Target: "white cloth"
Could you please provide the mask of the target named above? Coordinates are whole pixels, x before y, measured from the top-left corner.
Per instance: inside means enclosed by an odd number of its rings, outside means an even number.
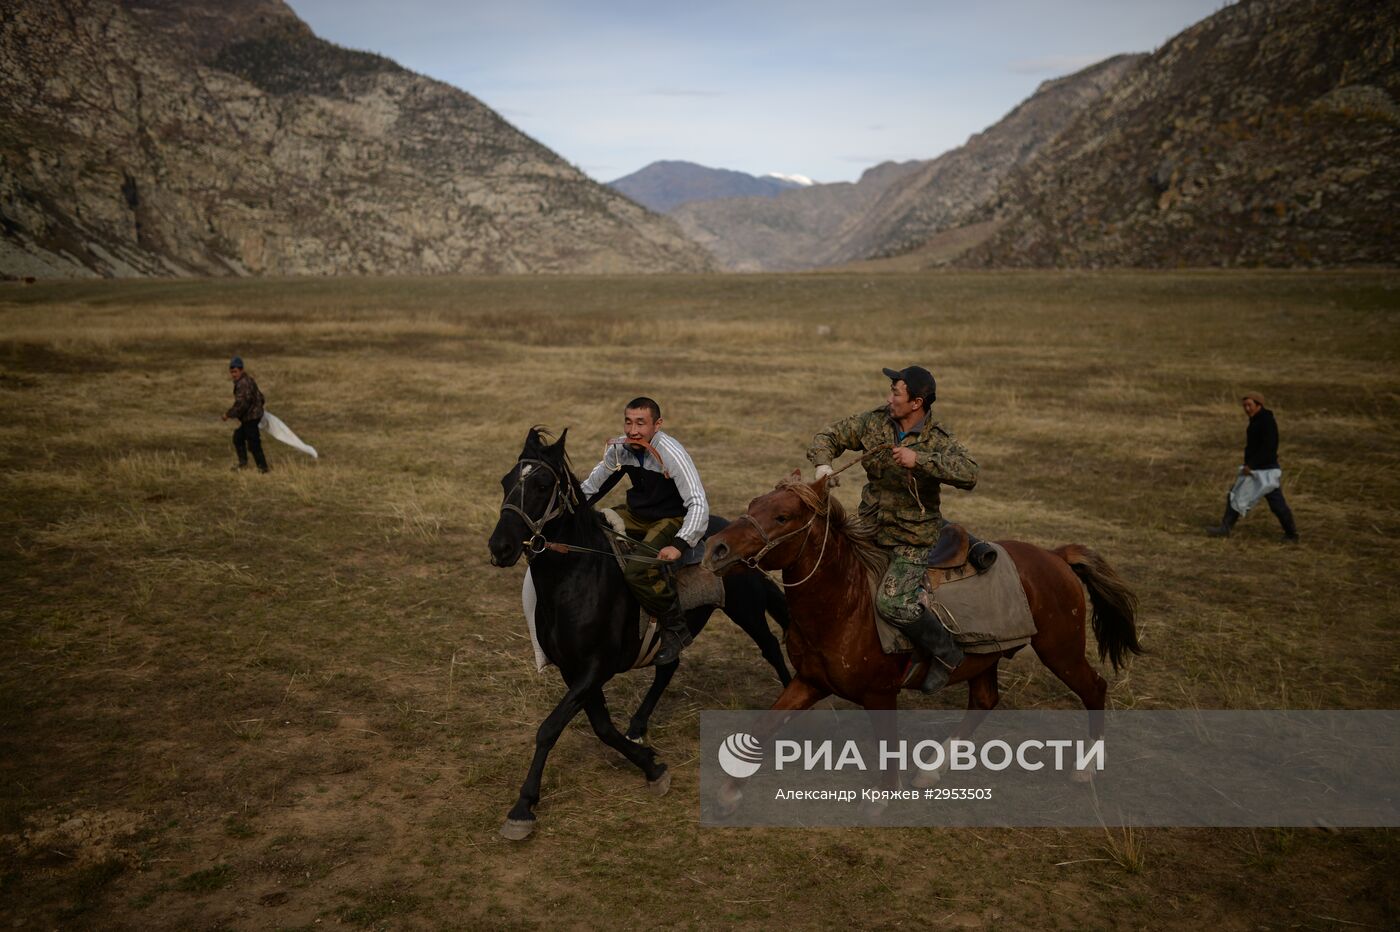
[[[269,412],[265,410],[259,425],[261,431],[265,432],[274,438],[310,456],[314,459],[318,459],[318,453],[314,448],[304,442],[281,420]]]
[[[705,492],[694,463],[685,448],[674,438],[662,431],[657,431],[650,442],[662,457],[686,508],[686,515],[677,536],[692,547],[699,542],[708,528],[709,508]],[[607,447],[603,458],[580,484],[586,497],[594,494],[611,473],[615,472],[625,466],[637,466],[659,473],[663,472],[662,465],[655,462],[655,457],[647,456],[645,463],[625,445],[617,442],[626,440],[624,436],[619,436]]]
[[[523,609],[526,619],[536,663],[537,672],[543,672],[550,663],[539,642],[535,622],[535,614],[537,599],[535,589],[528,567],[523,580],[522,599]]]
[[[1245,467],[1241,466],[1238,476],[1229,494],[1230,507],[1241,516],[1245,516],[1258,501],[1271,492],[1279,488],[1281,484],[1281,468],[1257,469],[1246,474]]]

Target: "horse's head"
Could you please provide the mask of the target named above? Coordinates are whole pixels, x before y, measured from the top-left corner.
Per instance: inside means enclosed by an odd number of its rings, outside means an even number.
[[[774,490],[751,501],[745,514],[708,539],[703,567],[721,574],[740,562],[768,569],[786,568],[798,558],[817,520],[830,506],[826,477],[809,484],[802,481],[800,470],[795,471],[780,482]]]
[[[526,546],[541,539],[544,526],[560,514],[572,510],[574,497],[573,479],[565,449],[566,429],[554,443],[549,444],[538,427],[532,427],[527,435],[523,449],[514,466],[502,477],[503,499],[498,521],[488,541],[492,564],[502,567],[514,566]]]

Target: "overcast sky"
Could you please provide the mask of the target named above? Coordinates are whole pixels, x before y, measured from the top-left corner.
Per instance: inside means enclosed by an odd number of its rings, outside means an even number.
[[[599,181],[612,180],[660,159],[679,159],[754,173],[796,173],[824,182],[855,180],[863,170],[882,161],[932,158],[996,121],[1044,81],[1121,52],[1154,50],[1179,31],[1226,5],[1220,0],[991,0],[980,2],[929,0],[748,0],[744,2],[590,2],[586,0],[290,0],[290,4],[318,35],[344,46],[378,52],[414,70],[462,88]]]

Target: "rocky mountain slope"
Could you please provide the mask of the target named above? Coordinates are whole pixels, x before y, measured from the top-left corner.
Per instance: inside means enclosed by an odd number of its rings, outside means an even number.
[[[923,164],[920,170],[887,189],[875,204],[846,230],[833,258],[837,261],[902,254],[920,245],[941,231],[960,226],[968,216],[988,204],[1008,172],[1031,159],[1058,135],[1079,113],[1102,98],[1147,56],[1133,54],[1116,56],[1065,77],[1044,81],[1032,95],[990,128],[972,137],[962,146]]]
[[[671,214],[689,237],[706,247],[724,269],[736,271],[786,270],[813,268],[833,261],[833,244],[840,242],[847,228],[869,209],[889,186],[919,169],[921,162],[887,163],[868,169],[856,183],[822,184],[784,192],[774,197],[752,197],[693,202],[677,207]]]
[[[711,267],[710,258],[668,221],[594,182],[468,94],[370,54],[347,50],[316,38],[281,0],[48,0],[7,5],[0,22],[0,275],[110,275],[701,271]]]
[[[1011,173],[978,220],[997,219],[997,232],[956,261],[973,266],[1179,266],[1400,264],[1400,226],[1395,218],[1400,188],[1400,5],[1388,0],[1341,3],[1318,0],[1252,0],[1229,6],[1176,36],[1085,112],[1034,159]]]
[[[916,247],[940,231],[958,226],[994,196],[1007,171],[1032,157],[1086,107],[1096,101],[1144,57],[1123,54],[1068,76],[1044,82],[1033,94],[986,131],[972,136],[966,144],[929,161],[884,164],[868,171],[853,185],[822,185],[783,194],[768,201],[751,198],[684,205],[673,213],[688,235],[705,245],[725,268],[737,270],[802,269],[900,253]]]
[[[770,175],[761,177],[733,170],[709,168],[692,162],[663,160],[651,163],[638,171],[607,183],[610,187],[653,211],[665,213],[687,202],[739,197],[773,197],[784,191],[805,186],[797,182]]]

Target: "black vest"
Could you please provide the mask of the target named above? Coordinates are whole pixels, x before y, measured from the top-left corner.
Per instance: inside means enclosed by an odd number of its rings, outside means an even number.
[[[674,480],[660,473],[637,465],[622,465],[622,470],[630,480],[631,485],[626,496],[627,509],[637,518],[649,522],[660,520],[664,518],[682,517],[688,512]]]

